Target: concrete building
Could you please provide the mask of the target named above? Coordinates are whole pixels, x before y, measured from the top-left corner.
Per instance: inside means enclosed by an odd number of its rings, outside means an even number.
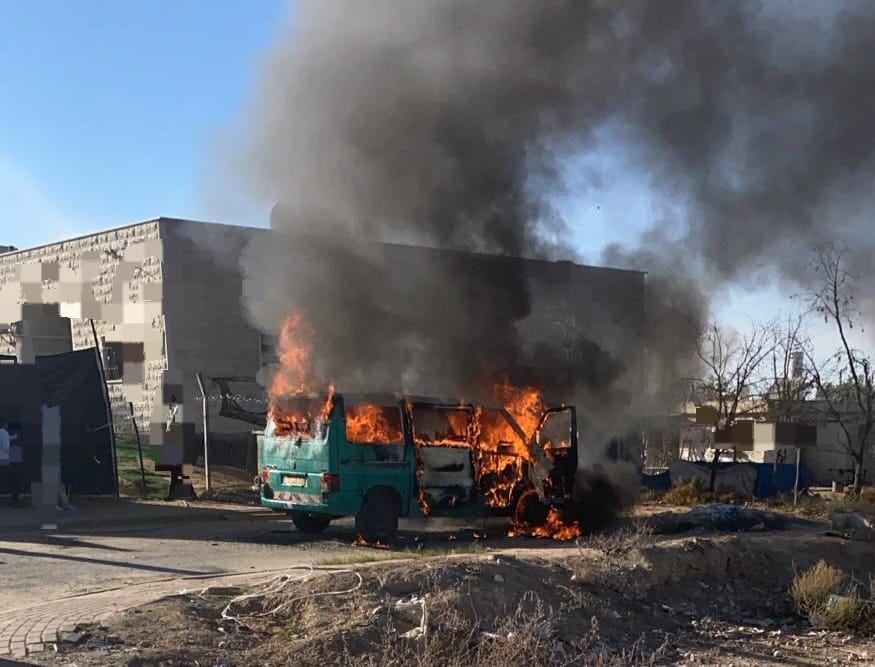
[[[739,460],[760,463],[795,462],[796,446],[801,447],[801,461],[807,468],[813,484],[826,487],[834,481],[847,483],[852,480],[854,461],[846,446],[846,439],[840,424],[821,401],[811,400],[801,404],[798,424],[767,421],[765,405],[756,415],[752,410],[750,419],[739,420],[733,430],[734,438],[720,442],[716,448],[722,451],[721,461]],[[696,422],[696,406],[687,406],[686,413],[680,416],[678,423],[679,434],[677,451],[673,458],[682,461],[712,461],[715,449],[715,428],[706,424]],[[875,468],[875,432],[872,432],[864,451],[863,472],[865,481],[872,482],[872,472]],[[847,426],[854,429],[855,413],[850,409],[842,418]]]
[[[208,380],[208,393],[216,390],[209,380],[219,377],[254,377],[273,359],[272,337],[255,330],[246,320],[242,303],[243,286],[239,266],[240,252],[254,235],[271,233],[267,230],[167,218],[158,218],[47,245],[0,254],[0,322],[29,328],[35,356],[100,345],[117,431],[129,425],[129,402],[140,425],[161,448],[163,464],[179,462],[185,446],[197,448],[202,406],[194,373],[201,372]],[[646,276],[641,272],[580,266],[569,262],[527,262],[532,282],[533,312],[520,329],[544,340],[567,335],[568,325],[582,326],[586,336],[626,363],[633,373],[641,371]],[[214,419],[211,432],[245,437],[251,426],[237,420]],[[8,334],[0,338],[0,354],[15,355],[16,336]],[[438,252],[399,247],[398,253]],[[211,414],[218,408],[211,401]]]

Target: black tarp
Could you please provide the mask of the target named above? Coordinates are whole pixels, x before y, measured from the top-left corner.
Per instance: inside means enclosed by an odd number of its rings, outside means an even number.
[[[41,405],[59,405],[61,413],[61,479],[76,494],[112,494],[116,491],[111,428],[107,422],[106,396],[95,349],[88,348],[56,355],[37,357],[35,364],[0,364],[0,413],[10,421],[10,432],[20,434],[13,444],[22,446],[23,459],[20,470],[23,492],[32,482],[41,480],[42,446]]]

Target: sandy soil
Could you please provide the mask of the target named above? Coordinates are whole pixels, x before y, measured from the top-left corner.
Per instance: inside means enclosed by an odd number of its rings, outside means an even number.
[[[875,664],[875,640],[813,629],[794,614],[786,592],[795,572],[823,558],[862,579],[875,572],[875,544],[842,540],[823,535],[823,525],[781,531],[734,534],[690,534],[663,539],[638,532],[599,535],[565,547],[523,539],[458,555],[369,563],[355,562],[373,557],[373,550],[363,549],[346,564],[330,568],[289,570],[287,581],[276,580],[275,591],[233,604],[229,612],[236,620],[222,618],[222,611],[236,595],[260,591],[218,590],[172,597],[118,616],[108,627],[86,627],[52,652],[35,656],[37,665],[164,667],[175,665],[241,667],[250,665],[307,663],[320,664],[454,664],[447,651],[472,650],[479,664],[497,664],[513,655],[533,661],[564,657],[576,664],[800,665]]]

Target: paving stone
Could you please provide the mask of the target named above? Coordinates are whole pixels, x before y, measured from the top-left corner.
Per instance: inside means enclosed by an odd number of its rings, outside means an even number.
[[[145,583],[120,590],[104,591],[61,601],[48,601],[29,607],[0,612],[0,655],[25,657],[28,652],[36,653],[57,642],[63,632],[74,632],[77,625],[92,622],[102,622],[122,611],[146,604],[164,597],[178,594],[180,590],[189,588],[191,583],[185,579]],[[198,589],[207,586],[238,585],[248,583],[260,583],[274,575],[248,573],[244,576],[220,576],[199,578]]]

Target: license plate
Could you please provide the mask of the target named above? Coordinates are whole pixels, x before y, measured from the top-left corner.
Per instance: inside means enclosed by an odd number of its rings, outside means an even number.
[[[305,487],[307,483],[307,478],[304,476],[289,476],[287,475],[282,477],[282,483],[284,486],[301,487]]]

